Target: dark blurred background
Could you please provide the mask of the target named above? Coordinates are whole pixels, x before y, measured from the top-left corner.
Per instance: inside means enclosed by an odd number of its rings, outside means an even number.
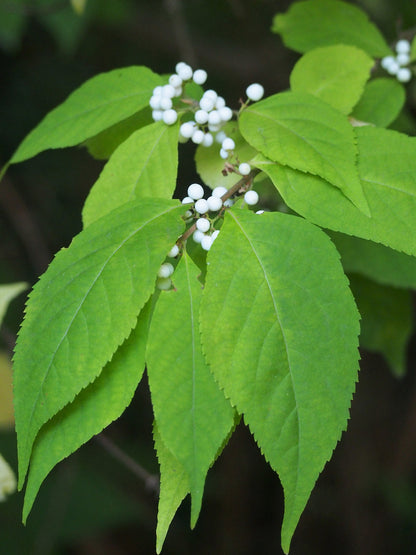
[[[235,108],[248,83],[263,82],[267,95],[287,88],[290,70],[298,56],[284,48],[279,37],[269,32],[273,14],[286,10],[290,2],[267,0],[87,0],[84,13],[78,16],[68,0],[0,0],[0,167],[7,161],[20,141],[43,116],[83,82],[97,73],[128,65],[145,65],[160,73],[172,73],[180,59],[208,71],[208,86],[217,90]],[[407,350],[407,373],[401,380],[393,376],[382,356],[363,352],[360,379],[353,402],[349,428],[318,481],[293,538],[291,554],[385,555],[416,553],[416,383],[415,378],[416,342],[413,336]],[[94,439],[54,470],[43,486],[26,528],[20,524],[22,493],[0,504],[0,555],[154,554],[157,498],[148,481],[141,480],[112,456],[103,443]],[[53,255],[81,229],[81,207],[102,166],[81,148],[51,151],[10,169],[0,186],[0,284],[24,280],[32,284],[46,268]],[[280,554],[280,532],[284,496],[278,479],[262,458],[247,429],[241,424],[207,478],[205,498],[198,524],[192,533],[189,528],[189,504],[186,499],[172,524],[163,554],[220,554],[229,555]],[[126,413],[105,434],[152,475],[158,472],[152,441],[152,416],[147,385],[144,380]],[[416,26],[416,2],[405,0],[365,0],[359,3],[391,42],[402,31]],[[1,350],[10,351],[23,313],[24,295],[12,303],[1,331]],[[0,432],[0,451],[16,469],[15,440],[12,426],[3,422]],[[415,86],[410,84],[407,112],[394,126],[415,135]],[[179,178],[188,184],[193,165],[185,162]]]

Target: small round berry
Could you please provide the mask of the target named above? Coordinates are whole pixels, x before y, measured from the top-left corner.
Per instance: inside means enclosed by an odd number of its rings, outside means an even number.
[[[169,109],[165,111],[164,110],[162,118],[165,124],[170,125],[174,124],[177,120],[178,115],[177,112],[173,109]]]
[[[188,196],[187,196],[183,198],[181,202],[183,204],[192,204],[194,201],[195,200]]]
[[[175,87],[170,84],[166,84],[168,85],[164,85],[162,91],[162,96],[169,98],[173,98],[175,94]]]
[[[209,209],[208,205],[207,200],[206,200],[202,198],[195,202],[195,211],[199,213],[200,214],[205,214]]]
[[[232,119],[233,113],[231,109],[227,106],[225,106],[219,109],[220,119],[224,122],[228,121]]]
[[[172,108],[172,102],[171,98],[167,97],[161,97],[160,101],[159,106],[161,110],[168,110]]]
[[[187,65],[185,62],[181,61],[176,64],[175,69],[176,73],[178,73],[179,69]]]
[[[408,68],[400,68],[397,72],[396,76],[399,82],[403,82],[404,83],[410,81],[410,80],[412,76],[411,70]]]
[[[204,139],[204,135],[205,135],[203,131],[199,129],[196,129],[193,134],[191,140],[196,144],[200,144],[202,143]]]
[[[201,243],[202,238],[205,236],[203,232],[199,230],[197,230],[193,233],[192,237],[195,243]]]
[[[177,97],[180,97],[182,93],[182,87],[175,87],[175,95],[173,96]]]
[[[213,110],[209,113],[208,117],[208,121],[209,125],[219,125],[221,122],[221,120],[219,112],[217,110]]]
[[[172,74],[169,78],[169,84],[173,86],[175,89],[182,86],[182,79],[176,74]]]
[[[220,230],[215,230],[212,234],[211,236],[213,240],[214,241],[217,237],[220,232]]]
[[[149,104],[151,108],[155,110],[159,110],[161,106],[160,105],[163,98],[161,95],[153,95],[150,99]]]
[[[172,281],[170,277],[164,278],[159,277],[158,279],[157,277],[156,284],[157,288],[161,290],[167,290],[171,289],[172,283]]]
[[[251,166],[247,163],[241,163],[238,169],[240,174],[244,176],[248,175],[249,174],[251,170]]]
[[[194,71],[193,76],[193,80],[196,84],[201,85],[205,83],[207,79],[207,73],[206,71],[201,69],[198,69]]]
[[[221,124],[213,125],[215,124],[211,124],[207,126],[210,132],[217,133],[221,128]]]
[[[193,74],[192,68],[187,64],[183,63],[179,68],[177,67],[175,68],[179,77],[183,80],[181,81],[186,81],[191,79]]]
[[[199,105],[201,109],[207,111],[205,112],[210,112],[214,107],[214,101],[210,98],[206,97],[202,97],[200,101],[199,100]]]
[[[198,218],[196,222],[196,228],[201,231],[205,233],[206,232],[209,230],[211,225],[209,220],[206,218]]]
[[[387,72],[391,75],[396,75],[400,67],[398,63],[394,58],[393,60],[389,62],[386,68],[385,68]]]
[[[203,95],[204,98],[208,98],[212,99],[214,103],[215,103],[218,97],[218,95],[215,90],[211,89],[209,89],[205,91]]]
[[[234,204],[234,200],[230,198],[228,199],[224,202],[224,206],[227,207],[232,207]]]
[[[218,96],[215,102],[215,108],[218,110],[225,107],[226,105],[225,99],[223,97],[219,96]]]
[[[214,140],[212,134],[208,132],[204,134],[204,138],[202,142],[202,144],[204,147],[208,147],[212,146]]]
[[[221,209],[222,205],[222,199],[216,196],[210,196],[207,200],[208,206],[210,211],[215,212]]]
[[[164,112],[161,110],[153,110],[152,113],[152,117],[154,121],[158,121],[162,120]]]
[[[173,274],[174,270],[174,269],[173,265],[167,262],[162,264],[157,274],[158,277],[165,278],[169,277]]]
[[[189,197],[194,200],[202,199],[204,195],[204,191],[203,187],[199,184],[197,183],[193,183],[188,187],[187,192]]]
[[[250,190],[245,193],[244,198],[246,204],[250,205],[254,205],[258,203],[259,197],[258,193],[257,192],[253,190]]]
[[[208,117],[209,115],[207,111],[200,109],[195,112],[194,118],[197,123],[202,125],[208,122]]]
[[[254,84],[249,85],[246,90],[246,94],[249,99],[253,101],[257,101],[261,99],[262,98],[264,94],[264,90],[263,86],[257,83],[252,83]]]
[[[191,138],[196,128],[196,126],[195,122],[189,121],[184,123],[180,126],[180,133],[183,137],[188,139]]]
[[[161,96],[163,93],[163,87],[161,86],[156,86],[153,90],[152,94],[155,96]]]
[[[386,71],[390,65],[396,61],[395,57],[391,56],[387,56],[382,58],[380,63],[382,68],[383,67]]]
[[[259,215],[264,213],[264,210],[259,210],[255,212],[255,213]]]
[[[220,144],[222,144],[222,143],[227,136],[225,132],[223,131],[219,131],[216,136],[215,139],[216,142]]]
[[[220,153],[220,157],[223,159],[227,159],[229,155],[229,152],[225,150],[222,148],[221,147]]]
[[[201,242],[201,246],[204,250],[209,251],[212,245],[213,241],[212,237],[207,235],[206,235],[202,238]]]
[[[411,46],[409,41],[405,39],[400,39],[396,44],[395,48],[397,53],[400,54],[405,53],[409,53],[410,51]]]
[[[404,66],[408,64],[410,60],[410,57],[408,53],[401,53],[396,56],[396,59],[399,65]]]
[[[224,140],[222,143],[222,149],[226,151],[231,151],[235,149],[235,144],[234,140],[228,137],[224,139]]]
[[[212,193],[212,196],[219,198],[220,198],[225,194],[229,191],[228,190],[227,188],[222,186],[215,187]]]
[[[167,256],[170,258],[175,258],[179,253],[179,248],[177,244],[176,243],[168,253]]]

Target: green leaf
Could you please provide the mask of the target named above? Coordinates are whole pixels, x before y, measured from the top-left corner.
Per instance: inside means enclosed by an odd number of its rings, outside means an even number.
[[[131,401],[137,386],[144,372],[145,358],[144,356],[151,311],[150,300],[140,313],[136,327],[106,365],[97,379],[80,392],[73,401],[58,413],[42,427],[34,442],[23,509],[23,522],[25,522],[42,483],[54,466],[81,446],[115,420],[119,418]]]
[[[404,105],[406,97],[405,90],[402,84],[398,82],[396,78],[377,78],[367,83],[362,96],[353,111],[352,116],[357,120],[370,123],[380,127],[386,127],[392,123],[398,116]]]
[[[16,282],[9,284],[4,284],[0,285],[0,324],[1,324],[5,315],[10,302],[22,292],[28,288],[28,284],[24,282]]]
[[[208,272],[201,309],[201,328],[203,347],[212,371],[226,395],[243,415],[264,455],[281,479],[285,495],[285,512],[282,530],[282,544],[284,551],[288,551],[292,535],[315,482],[346,426],[349,415],[349,408],[357,377],[359,316],[336,250],[325,233],[301,218],[279,213],[254,214],[248,211],[236,210],[228,213],[221,231],[208,254]]]
[[[124,142],[119,146],[105,166],[97,181],[91,190],[83,208],[83,222],[85,227],[117,207],[138,198],[152,197],[171,198],[176,186],[178,159],[177,147],[178,135],[178,125],[169,126],[161,122],[156,122],[135,132]]]
[[[363,93],[364,86],[370,75],[370,71],[373,65],[373,60],[363,51],[353,46],[338,44],[335,45],[317,48],[305,54],[295,65],[290,76],[291,89],[295,92],[305,92],[315,95],[343,113],[348,115]]]
[[[215,142],[211,147],[198,146],[195,155],[196,168],[204,183],[213,189],[219,186],[223,186],[229,189],[237,182],[240,176],[232,173],[223,174],[225,162],[219,155],[221,145]],[[239,132],[235,122],[230,122],[223,128],[228,137],[232,138],[235,143],[235,152],[240,162],[248,162],[256,155],[256,150],[245,141]]]
[[[359,159],[358,170],[371,213],[371,218],[367,218],[358,210],[335,188],[319,177],[305,174],[279,165],[260,157],[256,157],[255,165],[267,173],[289,207],[313,223],[325,228],[381,243],[386,246],[416,257],[416,178],[416,139],[391,130],[379,128],[364,127],[355,129],[358,141]]]
[[[395,289],[377,284],[360,276],[350,275],[350,284],[362,318],[361,325],[360,345],[366,349],[381,353],[386,359],[395,375],[399,377],[404,375],[406,368],[406,348],[412,332],[412,300],[409,291]]]
[[[82,15],[84,12],[87,1],[88,0],[70,0],[71,5],[73,9],[77,15]]]
[[[368,206],[358,176],[356,165],[356,149],[353,129],[345,116],[317,97],[304,93],[285,92],[271,96],[246,108],[240,116],[240,131],[247,141],[267,157],[272,160],[299,170],[320,176],[342,191],[360,210],[369,215]]]
[[[146,357],[148,375],[156,423],[163,441],[166,446],[185,468],[189,477],[189,483],[192,500],[191,515],[191,527],[195,525],[200,510],[206,473],[216,457],[218,451],[234,423],[233,409],[216,384],[203,356],[199,332],[199,307],[203,291],[202,285],[197,279],[200,271],[185,252],[172,277],[175,289],[161,294],[155,309],[150,328]]]
[[[345,271],[351,273],[357,273],[367,277],[380,284],[389,285],[397,287],[416,289],[416,257],[407,255],[403,253],[393,250],[381,244],[335,232],[327,232],[336,246],[341,256],[341,260]]]
[[[281,35],[283,41],[286,46],[298,52],[303,53],[318,47],[336,44],[342,44],[355,46],[363,50],[373,57],[382,57],[392,53],[385,40],[375,25],[368,20],[368,16],[357,7],[348,3],[335,0],[307,0],[291,4],[287,12],[283,14],[277,14],[273,19],[272,31]]]
[[[177,206],[177,201],[142,199],[109,213],[76,236],[68,249],[62,249],[32,291],[26,309],[26,316],[19,333],[14,361],[14,387],[16,426],[18,441],[20,488],[24,480],[34,440],[41,427],[73,399],[81,390],[94,381],[114,353],[130,334],[141,309],[154,290],[156,274],[167,253],[184,227],[179,215],[184,211],[184,206]]]
[[[97,159],[105,160],[109,159],[118,146],[122,143],[136,130],[153,123],[150,107],[147,107],[120,122],[115,124],[87,140],[83,144],[91,155]]]
[[[145,67],[133,66],[100,74],[88,80],[76,90],[61,104],[49,113],[29,135],[24,139],[12,157],[10,163],[17,163],[32,157],[47,149],[73,146],[80,143],[137,112],[147,106],[154,87],[163,83],[162,78]]]
[[[184,467],[173,455],[166,447],[163,442],[155,422],[153,433],[156,451],[160,467],[160,488],[156,534],[156,552],[158,555],[161,551],[170,525],[175,515],[178,508],[185,497],[190,491],[188,475]]]

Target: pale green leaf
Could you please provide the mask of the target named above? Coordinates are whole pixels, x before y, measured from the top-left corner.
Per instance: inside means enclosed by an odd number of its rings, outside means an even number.
[[[333,0],[307,0],[292,3],[286,13],[275,15],[273,22],[272,31],[281,35],[285,45],[295,51],[303,53],[318,47],[336,44],[343,44],[356,46],[374,57],[381,57],[392,54],[384,38],[376,26],[370,22],[366,13],[350,3]]]
[[[166,447],[163,442],[155,422],[153,432],[155,447],[160,467],[160,488],[156,534],[156,552],[158,555],[161,551],[169,528],[178,508],[185,497],[190,491],[188,475],[184,467],[173,455]]]
[[[7,311],[8,306],[13,299],[26,289],[28,288],[28,284],[24,282],[14,282],[16,283],[4,284],[0,284],[0,325]]]
[[[184,210],[177,201],[143,199],[117,209],[100,219],[76,236],[68,249],[62,249],[32,291],[26,309],[26,316],[19,333],[14,360],[14,388],[16,427],[18,440],[20,488],[24,480],[34,440],[41,427],[73,399],[81,390],[94,381],[114,353],[130,334],[141,309],[154,290],[157,270],[184,227],[180,217]]]
[[[89,193],[83,209],[83,222],[85,227],[115,208],[135,199],[148,197],[171,198],[176,186],[178,159],[177,147],[178,135],[178,125],[169,126],[161,122],[156,122],[135,132],[116,149]]]
[[[132,66],[100,74],[88,80],[76,90],[61,104],[49,113],[29,134],[20,145],[9,162],[16,163],[32,157],[47,149],[73,146],[80,143],[137,112],[147,106],[154,87],[163,83],[163,79],[144,66]]]
[[[87,0],[70,0],[72,8],[77,14],[78,15],[82,15],[84,11],[86,6]]]
[[[225,164],[225,160],[221,158],[219,154],[221,145],[214,141],[214,144],[210,147],[198,146],[195,155],[196,168],[204,183],[213,189],[218,186],[223,186],[228,189],[232,187],[241,176],[231,173],[223,174]],[[256,150],[247,143],[240,134],[235,122],[230,122],[223,128],[228,137],[232,138],[236,144],[234,152],[240,162],[249,162],[256,153]]]
[[[42,483],[54,466],[68,456],[119,417],[130,403],[144,370],[145,360],[144,356],[151,309],[150,300],[140,313],[136,327],[125,342],[118,349],[111,360],[106,364],[98,378],[79,393],[72,402],[63,409],[42,427],[34,442],[23,508],[23,522],[25,522]]]
[[[140,111],[102,131],[93,137],[86,140],[83,144],[91,155],[97,159],[105,160],[109,159],[118,146],[126,140],[134,131],[154,122],[152,117],[150,108],[146,107]]]
[[[398,82],[396,78],[377,78],[367,83],[362,96],[353,111],[352,115],[356,120],[373,124],[382,127],[387,127],[396,119],[404,105],[406,97],[405,90],[402,84]]]
[[[358,168],[364,191],[370,207],[371,218],[367,218],[344,197],[341,192],[319,177],[305,174],[276,164],[264,158],[257,157],[255,164],[267,173],[289,207],[313,223],[325,228],[374,241],[416,257],[416,155],[416,138],[407,136],[395,131],[369,127],[356,128],[359,153],[359,161]]]
[[[355,47],[342,44],[338,44],[314,49],[306,53],[295,65],[290,76],[290,83],[292,91],[310,93],[320,98],[343,113],[348,115],[363,93],[364,86],[370,75],[370,71],[373,65],[373,60],[362,50]]]
[[[201,309],[201,328],[203,347],[212,371],[225,392],[249,426],[264,455],[281,479],[285,496],[285,512],[282,530],[282,544],[284,551],[288,551],[292,535],[318,476],[330,456],[347,424],[351,399],[357,379],[359,316],[336,250],[326,234],[301,218],[279,213],[255,214],[249,211],[235,210],[227,214],[221,232],[208,254],[208,272]]]
[[[407,255],[387,247],[381,244],[355,237],[335,232],[327,232],[336,246],[341,256],[341,261],[346,272],[358,273],[379,283],[396,287],[416,289],[416,257]]]
[[[345,116],[322,100],[310,94],[302,93],[286,92],[271,96],[246,108],[240,116],[240,131],[246,140],[268,158],[281,164],[322,177],[339,189],[361,210],[369,216],[368,207],[357,172],[356,161],[357,154],[353,129]]]
[[[200,271],[185,252],[172,277],[174,289],[162,293],[155,308],[151,324],[146,354],[147,369],[155,419],[164,444],[183,465],[189,477],[189,485],[192,499],[191,516],[191,527],[195,525],[200,510],[206,474],[223,442],[235,422],[232,407],[216,384],[203,356],[199,332],[199,307],[203,291],[202,285],[197,279]]]
[[[367,350],[381,353],[386,359],[395,375],[400,377],[404,375],[406,368],[406,348],[412,332],[412,300],[409,291],[396,289],[377,284],[361,276],[350,275],[350,284],[361,315],[361,326],[360,345]]]

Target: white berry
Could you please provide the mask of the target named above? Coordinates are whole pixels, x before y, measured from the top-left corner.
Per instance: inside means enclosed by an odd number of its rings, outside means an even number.
[[[399,82],[406,82],[410,81],[412,75],[410,69],[408,68],[400,68],[397,72],[396,76]]]
[[[172,283],[172,282],[170,277],[164,278],[159,278],[161,277],[157,278],[156,285],[158,289],[163,290],[167,290],[171,289]]]
[[[152,113],[152,117],[154,121],[158,121],[162,120],[164,112],[161,110],[153,110]]]
[[[196,122],[199,124],[204,124],[208,122],[208,117],[209,115],[207,111],[200,109],[198,110],[197,110],[194,117]]]
[[[160,100],[159,104],[159,108],[162,110],[168,110],[172,108],[172,102],[171,98],[167,97],[161,97]]]
[[[216,196],[210,196],[207,200],[208,206],[210,211],[215,212],[219,210],[222,206],[222,199]]]
[[[199,218],[196,222],[196,228],[201,231],[205,233],[206,232],[210,229],[210,225],[211,225],[209,220],[205,218]]]
[[[231,109],[227,106],[224,106],[218,110],[221,120],[224,122],[228,121],[232,119],[233,113]]]
[[[388,68],[391,64],[396,62],[396,59],[392,56],[385,56],[387,57],[383,57],[381,61],[381,65],[386,71]]]
[[[189,197],[194,200],[202,199],[204,195],[204,190],[203,188],[200,184],[194,183],[188,187],[187,192]]]
[[[250,190],[245,193],[244,198],[246,204],[250,205],[254,205],[258,203],[259,197],[258,193],[257,192],[253,190]]]
[[[229,155],[228,151],[227,151],[222,148],[221,147],[220,153],[220,157],[223,159],[227,159]]]
[[[168,84],[163,86],[162,93],[163,96],[169,98],[173,98],[175,94],[175,87],[170,84]]]
[[[164,110],[162,118],[165,124],[170,125],[174,124],[177,120],[178,115],[176,111],[172,109],[169,109],[165,111]]]
[[[205,112],[210,112],[214,107],[214,105],[215,101],[210,98],[206,97],[202,97],[200,101],[199,100],[199,105],[201,109],[207,111]]]
[[[207,78],[207,73],[206,71],[201,69],[198,69],[194,71],[193,76],[193,80],[196,84],[201,85],[205,83]]]
[[[186,81],[191,79],[193,74],[192,68],[188,65],[184,63],[180,67],[176,66],[176,70],[178,75],[182,80],[182,81]]]
[[[224,206],[228,207],[232,207],[234,204],[234,200],[230,198],[228,199],[224,202]]]
[[[190,122],[188,122],[183,123],[180,127],[180,133],[183,137],[188,139],[191,138],[196,128],[196,126],[195,122],[188,121]]]
[[[247,163],[241,163],[238,169],[240,174],[244,176],[249,174],[251,170],[251,166]]]
[[[214,140],[212,134],[208,132],[206,134],[205,132],[204,138],[202,142],[202,144],[204,147],[208,147],[212,146]]]
[[[225,194],[227,193],[228,189],[222,186],[219,186],[213,189],[212,196],[220,198]]]
[[[202,239],[201,242],[201,246],[204,250],[209,251],[212,245],[213,241],[212,237],[210,236],[205,235]]]
[[[205,214],[207,211],[208,213],[209,208],[208,204],[206,200],[201,198],[195,202],[195,211],[199,213],[200,214]]]
[[[257,101],[261,99],[262,98],[264,94],[264,90],[263,86],[257,83],[252,83],[254,84],[249,85],[246,90],[246,94],[249,99],[253,101]]]
[[[405,53],[409,53],[411,48],[410,43],[408,40],[402,39],[396,43],[396,52],[400,54]]]
[[[204,233],[202,231],[198,230],[196,230],[193,234],[192,236],[194,241],[197,243],[201,243],[202,238],[204,237]]]
[[[396,59],[399,64],[399,65],[403,66],[408,64],[410,60],[410,57],[408,53],[401,53],[396,56]]]
[[[222,149],[226,151],[230,151],[234,150],[235,146],[235,144],[234,140],[228,137],[222,142]]]
[[[173,86],[175,89],[181,87],[182,85],[182,79],[176,74],[174,74],[169,77],[169,84]]]
[[[259,215],[264,213],[264,210],[259,210],[255,212],[255,213]]]
[[[220,232],[219,230],[215,230],[212,234],[211,236],[213,241],[215,240]]]
[[[167,262],[162,264],[158,272],[157,276],[162,278],[166,278],[171,276],[173,274],[174,270],[174,269],[173,265]]]
[[[221,118],[219,112],[216,110],[212,110],[208,115],[208,123],[211,125],[217,125],[221,123]]]
[[[162,98],[164,98],[160,95],[153,95],[150,99],[149,104],[151,108],[155,110],[159,110],[161,106],[160,106]]]
[[[218,96],[215,102],[215,108],[218,110],[226,106],[226,103],[224,98],[220,96]]]
[[[216,136],[215,139],[216,142],[220,144],[222,144],[222,143],[226,137],[227,137],[225,132],[223,131],[219,131]]]
[[[218,97],[218,94],[212,89],[208,89],[208,90],[204,92],[203,97],[212,99],[214,103],[215,103]]]
[[[170,258],[174,258],[178,255],[179,251],[179,248],[177,244],[176,243],[168,253],[167,256]]]
[[[198,129],[194,131],[194,132],[191,139],[195,144],[200,144],[202,143],[204,139],[204,135],[205,135],[203,131],[199,129]]]
[[[194,199],[190,198],[192,197],[187,196],[183,198],[181,202],[183,204],[190,204],[194,202]]]

